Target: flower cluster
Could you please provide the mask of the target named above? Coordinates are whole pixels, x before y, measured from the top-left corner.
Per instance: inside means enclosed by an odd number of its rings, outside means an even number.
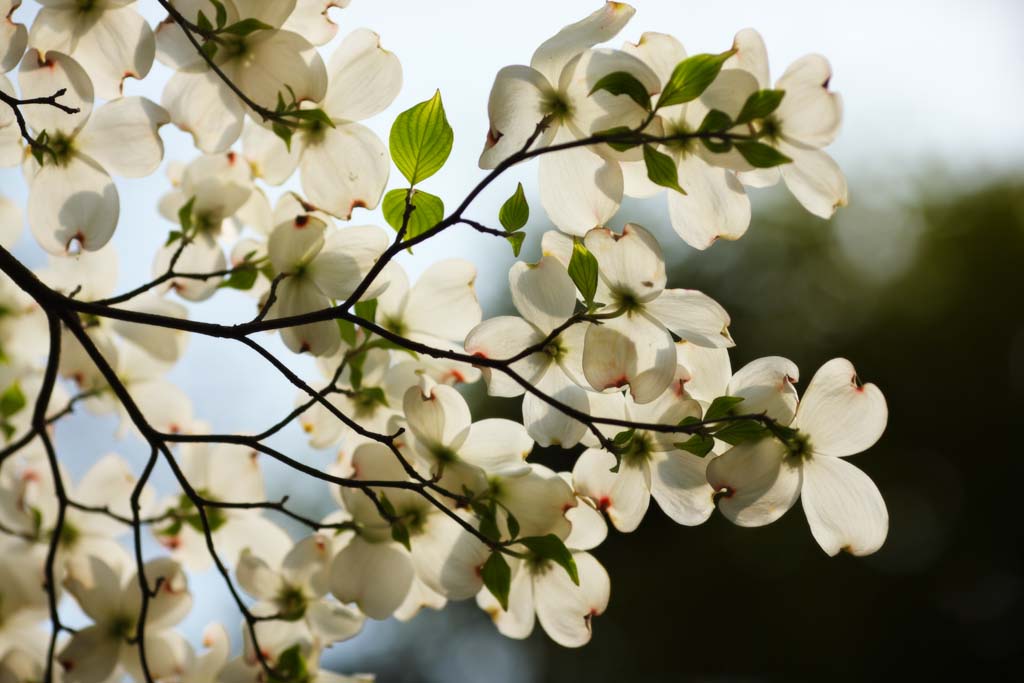
[[[730,316],[711,296],[673,283],[655,230],[631,223],[609,228],[624,198],[666,193],[670,227],[696,250],[744,235],[752,215],[747,190],[783,181],[802,206],[824,218],[847,202],[846,180],[825,151],[840,129],[841,100],[829,90],[830,66],[817,54],[799,59],[771,84],[765,45],[754,30],[739,31],[729,50],[690,56],[673,36],[650,32],[618,49],[600,47],[626,27],[634,8],[612,1],[540,45],[528,65],[500,69],[487,102],[489,127],[479,165],[490,172],[453,211],[420,186],[446,163],[454,138],[439,94],[396,116],[387,145],[361,122],[386,110],[402,88],[402,66],[369,29],[351,31],[324,60],[319,49],[334,39],[330,0],[157,0],[169,15],[154,30],[126,0],[44,1],[29,30],[11,18],[20,1],[0,3],[0,68],[18,68],[18,90],[0,73],[0,165],[21,165],[28,188],[27,222],[50,261],[32,273],[7,251],[22,232],[22,209],[0,197],[0,635],[0,678],[96,683],[126,674],[140,681],[355,681],[319,669],[322,650],[359,634],[367,618],[409,620],[421,609],[473,598],[506,637],[526,638],[537,624],[563,647],[581,647],[610,601],[611,579],[596,556],[610,525],[622,533],[637,529],[653,501],[681,526],[701,525],[716,511],[741,526],[769,525],[801,499],[812,537],[826,553],[871,554],[883,544],[889,524],[885,504],[870,477],[844,459],[872,447],[887,425],[886,401],[844,358],[827,361],[798,396],[798,367],[783,357],[760,358],[732,372]],[[167,375],[184,354],[189,333],[223,338],[260,354],[299,390],[293,412],[258,434],[216,434]],[[554,228],[540,235],[538,261],[518,260],[507,273],[514,314],[486,318],[476,295],[477,265],[463,259],[439,259],[413,281],[394,257],[458,225],[508,241],[518,257],[531,211],[521,185],[499,211],[500,230],[465,215],[475,197],[508,169],[539,156],[540,203]],[[117,255],[109,242],[119,223],[117,177],[149,176],[162,164],[165,123],[190,133],[200,154],[187,164],[167,164],[169,188],[157,210],[173,227],[153,260],[151,281],[116,295]],[[141,473],[116,454],[105,454],[74,484],[52,425],[80,405],[94,414],[111,414],[151,451]],[[211,624],[200,647],[175,630],[191,607],[190,575],[216,570],[239,609],[244,648],[233,654],[225,627]],[[263,467],[270,460],[328,485],[334,511],[316,520],[267,495]],[[227,288],[251,294],[253,320],[231,326],[191,319],[189,304],[210,299]],[[160,104],[121,94],[124,78],[146,78],[155,58],[172,70]],[[290,353],[314,355],[320,377],[304,379],[250,336],[274,330]],[[480,381],[521,420],[476,416],[460,388]],[[324,460],[302,462],[266,440],[296,424]],[[149,479],[158,462],[170,468],[178,490],[157,492]],[[575,457],[569,472],[545,466],[545,449],[564,449]],[[71,629],[58,605],[69,594],[88,621]],[[353,221],[354,212],[379,207],[389,228]],[[387,191],[392,162],[406,181]],[[297,173],[299,191],[278,189]],[[295,539],[282,518],[306,528]],[[142,530],[163,552],[149,553]]]

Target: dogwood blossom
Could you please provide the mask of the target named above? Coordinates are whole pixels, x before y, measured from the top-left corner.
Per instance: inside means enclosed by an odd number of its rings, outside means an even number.
[[[826,553],[833,556],[843,549],[857,556],[874,553],[884,542],[888,529],[888,512],[878,489],[868,476],[842,458],[862,452],[874,444],[884,431],[888,414],[885,398],[874,384],[860,384],[854,368],[846,359],[834,359],[821,367],[812,379],[796,410],[791,425],[798,432],[787,442],[772,438],[739,445],[712,461],[708,469],[708,480],[715,490],[724,492],[718,505],[729,520],[742,526],[761,526],[780,518],[800,497],[814,538]]]

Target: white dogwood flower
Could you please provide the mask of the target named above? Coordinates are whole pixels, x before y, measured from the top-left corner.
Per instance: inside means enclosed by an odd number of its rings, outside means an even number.
[[[884,396],[874,384],[860,384],[853,365],[845,359],[834,359],[822,366],[810,382],[790,426],[798,432],[787,444],[773,437],[738,445],[712,461],[708,468],[708,479],[714,490],[723,492],[718,505],[727,518],[740,526],[761,526],[777,520],[800,498],[814,538],[826,553],[833,556],[843,549],[855,555],[867,555],[876,551],[884,542],[888,529],[888,512],[877,487],[865,473],[843,459],[870,448],[884,432],[888,413]]]

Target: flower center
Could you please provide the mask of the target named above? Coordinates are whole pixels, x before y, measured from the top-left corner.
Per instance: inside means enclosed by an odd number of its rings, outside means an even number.
[[[307,599],[300,588],[293,586],[284,586],[275,599],[275,603],[282,619],[289,621],[296,621],[302,618],[305,614],[307,606]]]
[[[572,117],[574,110],[571,104],[562,93],[556,91],[552,91],[542,100],[542,110],[552,117],[555,122],[562,122]]]

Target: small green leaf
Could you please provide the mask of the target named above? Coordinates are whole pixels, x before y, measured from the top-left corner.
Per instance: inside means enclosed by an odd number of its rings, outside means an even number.
[[[198,13],[196,24],[202,31],[207,32],[212,32],[213,28],[213,24],[201,9]]]
[[[763,89],[751,94],[745,102],[735,122],[738,124],[747,123],[757,119],[762,119],[773,113],[779,106],[786,91],[780,90]]]
[[[599,79],[589,93],[591,97],[595,92],[603,90],[615,95],[626,95],[644,109],[649,111],[651,107],[650,95],[642,82],[633,74],[623,71],[618,71],[610,73]]]
[[[628,137],[636,135],[634,131],[626,126],[620,126],[600,131],[594,135],[601,137],[620,137],[624,136]],[[624,142],[622,141],[608,141],[604,143],[616,151],[626,151],[635,147],[643,143],[636,141]]]
[[[704,421],[714,421],[728,416],[733,413],[733,409],[744,400],[742,397],[724,396],[719,396],[710,405],[704,415]]]
[[[371,321],[375,320],[375,315],[378,304],[377,299],[370,299],[357,302],[354,307],[355,314],[361,318]]]
[[[686,441],[673,444],[675,448],[689,452],[700,457],[706,456],[714,447],[714,438],[699,434],[694,434]]]
[[[734,126],[734,123],[726,113],[716,109],[711,109],[705,116],[697,131],[698,133],[723,132]]]
[[[503,610],[507,611],[511,580],[511,569],[500,551],[493,551],[482,567],[481,574],[484,584],[499,603]]]
[[[658,100],[657,109],[664,107],[691,101],[697,98],[708,88],[718,75],[725,61],[735,53],[735,49],[718,54],[700,54],[692,56],[682,61],[675,67]]]
[[[210,0],[210,3],[215,7],[215,19],[216,27],[219,29],[223,28],[227,22],[227,10],[223,3],[219,0]]]
[[[283,651],[277,658],[269,679],[269,683],[309,683],[311,677],[300,645],[296,644]]]
[[[394,522],[391,526],[391,538],[402,545],[411,552],[411,541],[409,531],[406,525],[401,522]]]
[[[512,248],[515,257],[519,257],[525,238],[525,233],[518,232],[510,234],[506,237]]]
[[[598,277],[598,264],[596,258],[587,248],[580,239],[576,238],[574,242],[573,251],[568,268],[568,274],[583,297],[588,309],[593,306],[597,289]]]
[[[388,499],[386,495],[382,493],[379,495],[380,507],[387,516],[393,518],[397,516],[395,509],[393,505]]]
[[[499,211],[499,221],[508,233],[513,233],[523,228],[526,224],[529,218],[529,206],[524,193],[523,188],[521,183],[519,183],[515,192],[509,199],[505,201]]]
[[[391,129],[389,143],[391,155],[396,165],[412,186],[436,173],[445,163],[451,151],[454,137],[452,129],[447,120],[439,90],[431,99],[420,103],[398,115]]]
[[[219,48],[219,46],[216,42],[212,41],[207,41],[202,45],[201,50],[207,57],[211,60],[215,58]]]
[[[169,232],[168,238],[165,242],[164,247],[169,246],[177,241],[183,237],[183,232],[176,230],[174,230]]]
[[[387,397],[383,389],[379,387],[363,387],[354,398],[357,405],[361,406],[388,405]]]
[[[763,143],[752,141],[744,141],[735,143],[736,148],[748,163],[757,168],[769,168],[791,162],[793,160],[780,152],[775,148]]]
[[[500,541],[500,532],[497,525],[496,512],[496,508],[492,500],[490,505],[483,505],[478,506],[478,513],[480,520],[479,531],[487,538],[493,541]]]
[[[2,431],[5,441],[9,441],[13,436],[17,430],[14,426],[4,420],[3,422],[0,422],[0,431]]]
[[[685,195],[686,191],[678,184],[678,169],[673,159],[668,155],[658,151],[651,145],[644,145],[643,150],[644,160],[647,170],[648,178],[657,185],[671,189]]]
[[[511,540],[517,538],[520,532],[520,525],[516,517],[511,512],[507,512],[506,523]]]
[[[533,555],[540,559],[552,561],[563,567],[570,577],[574,584],[579,585],[579,576],[575,562],[570,552],[559,537],[553,534],[523,538],[518,541],[528,548]]]
[[[624,448],[631,442],[635,434],[635,429],[631,428],[617,433],[613,439],[613,444],[619,448]]]
[[[354,347],[357,340],[355,324],[348,320],[338,319],[336,321],[343,340],[349,347]]]
[[[233,35],[243,37],[247,36],[252,33],[261,30],[271,30],[275,28],[267,24],[254,18],[246,18],[223,29],[223,32]]]
[[[705,137],[700,140],[708,150],[714,153],[719,154],[725,153],[732,149],[733,143],[730,138],[725,138],[721,139],[715,138],[707,138]]]
[[[289,113],[289,115],[300,120],[314,122],[332,128],[336,127],[334,122],[324,110],[320,109],[298,109]]]
[[[194,195],[183,205],[179,208],[177,215],[182,234],[186,235],[191,231],[193,216],[193,209],[196,199]]]
[[[27,403],[26,398],[20,387],[19,383],[15,382],[6,389],[0,397],[0,416],[7,418],[17,413],[23,409]]]
[[[444,217],[444,203],[439,197],[420,190],[413,190],[411,201],[413,209],[410,215],[405,235],[405,239],[413,238],[432,228],[442,221]],[[387,222],[397,231],[401,228],[406,208],[406,189],[396,189],[388,192],[382,202],[382,211]]]
[[[219,287],[243,290],[248,290],[253,287],[258,277],[258,270],[253,267],[244,267],[240,268],[236,268],[231,272],[230,276],[221,283]]]
[[[290,152],[290,145],[294,131],[291,127],[279,121],[275,121],[272,125],[272,132],[278,137],[283,140],[289,152]]]
[[[729,422],[714,432],[715,438],[730,444],[735,445],[749,441],[757,441],[771,434],[769,430],[756,420],[738,420],[740,421]]]

